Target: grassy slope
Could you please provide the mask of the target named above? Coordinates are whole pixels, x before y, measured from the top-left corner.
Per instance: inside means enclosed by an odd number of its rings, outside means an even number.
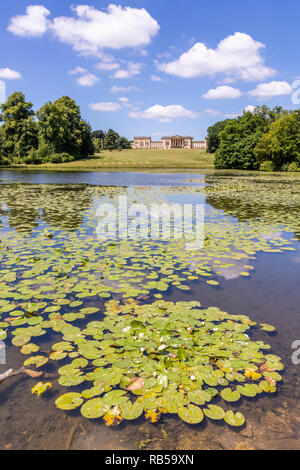
[[[81,170],[98,169],[128,169],[132,168],[139,169],[158,169],[162,168],[169,169],[213,169],[213,155],[207,154],[205,150],[193,149],[154,150],[156,149],[147,150],[131,149],[133,150],[113,151],[104,151],[97,155],[92,159],[75,161],[70,163],[58,164],[28,165],[25,168],[32,169],[41,169],[45,168],[53,170],[58,169],[64,170],[73,169]]]

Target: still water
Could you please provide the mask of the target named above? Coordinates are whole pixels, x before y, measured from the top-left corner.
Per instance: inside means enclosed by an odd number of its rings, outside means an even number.
[[[300,366],[292,363],[292,343],[300,338],[300,246],[298,232],[300,205],[298,200],[300,179],[276,178],[276,189],[273,179],[252,177],[245,183],[249,185],[249,195],[237,185],[241,181],[244,185],[245,177],[236,177],[235,181],[215,175],[206,176],[198,173],[72,173],[0,171],[0,241],[12,240],[18,243],[35,240],[45,229],[53,234],[54,243],[67,233],[79,238],[94,236],[93,211],[104,196],[110,200],[130,188],[137,188],[142,201],[154,199],[162,193],[166,202],[193,203],[204,203],[209,224],[225,225],[243,237],[249,236],[257,213],[264,217],[258,228],[274,229],[276,236],[289,241],[294,250],[281,253],[261,251],[258,244],[256,255],[249,255],[253,269],[247,277],[240,276],[245,261],[235,260],[234,266],[221,270],[212,264],[214,276],[220,285],[212,286],[201,279],[185,280],[191,290],[178,290],[172,284],[162,293],[163,299],[174,302],[198,300],[204,308],[214,306],[234,315],[245,314],[255,322],[272,324],[276,329],[276,333],[268,334],[261,332],[263,340],[271,346],[271,352],[281,357],[285,367],[276,393],[258,395],[254,398],[242,398],[230,406],[234,411],[238,409],[246,418],[246,424],[240,428],[229,427],[224,421],[214,422],[207,419],[196,425],[186,424],[174,415],[164,415],[157,424],[148,423],[143,416],[133,422],[123,421],[119,427],[107,427],[101,419],[89,420],[80,415],[80,410],[62,411],[55,406],[55,400],[67,390],[58,383],[57,363],[51,360],[43,367],[53,385],[49,393],[38,397],[30,392],[37,381],[23,375],[10,378],[0,384],[0,449],[7,449],[195,449],[300,449]],[[18,369],[26,358],[17,346],[11,346],[8,336],[6,348],[6,365],[0,365],[0,374],[9,368]],[[40,347],[40,353],[48,355],[52,345],[61,340],[57,332],[48,330],[46,335],[33,339]],[[147,295],[139,295],[139,302],[150,303],[154,301],[155,289]],[[103,302],[92,298],[83,300],[83,307],[98,304],[103,308]],[[215,192],[204,192],[203,187],[219,186]],[[257,201],[253,191],[256,184],[260,185]],[[193,270],[194,260],[189,260],[189,270]],[[167,262],[175,261],[171,252]],[[88,320],[96,320],[98,314],[94,314]],[[105,187],[112,188],[107,196]],[[113,294],[113,298],[120,298],[120,294]],[[11,267],[18,269],[17,263]],[[61,309],[67,312],[67,306]]]

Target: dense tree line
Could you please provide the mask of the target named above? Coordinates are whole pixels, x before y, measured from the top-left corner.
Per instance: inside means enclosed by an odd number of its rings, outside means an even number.
[[[278,170],[287,171],[297,171],[300,167],[300,110],[294,111],[288,111],[278,107],[271,109],[266,106],[258,106],[252,111],[244,111],[242,115],[237,118],[219,122],[208,129],[208,151],[215,152],[215,167],[219,169],[236,169],[274,171]]]
[[[116,150],[130,149],[131,145],[130,141],[124,137],[120,136],[117,132],[110,128],[106,133],[101,130],[97,130],[92,133],[94,139],[94,143],[96,151],[100,151],[102,149],[111,151]]]
[[[90,126],[81,116],[79,107],[69,96],[64,96],[53,102],[48,102],[38,111],[34,113],[32,103],[26,101],[23,93],[15,92],[0,107],[0,120],[2,124],[0,128],[0,163],[9,165],[14,164],[37,164],[47,162],[59,163],[93,155],[94,151]]]
[[[47,102],[35,114],[32,102],[26,101],[24,94],[20,92],[14,92],[0,107],[0,165],[34,164],[49,163],[60,163],[93,156],[95,152],[100,152],[102,148],[109,150],[131,148],[130,141],[110,129],[106,134],[102,131],[93,131],[89,123],[82,118],[79,107],[74,100],[67,96],[62,97],[53,102]]]

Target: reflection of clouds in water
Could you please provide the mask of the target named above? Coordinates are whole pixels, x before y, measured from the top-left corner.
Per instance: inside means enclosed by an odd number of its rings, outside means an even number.
[[[282,237],[283,231],[279,231],[277,232],[267,232],[263,234],[261,234],[261,238],[265,239],[266,240],[271,240]]]
[[[300,256],[297,256],[292,259],[294,263],[300,263]]]
[[[7,203],[1,203],[0,206],[0,211],[5,212],[10,212],[10,209]]]
[[[235,265],[231,267],[225,268],[224,267],[212,266],[213,272],[214,272],[218,271],[218,275],[223,277],[227,280],[235,279],[240,277],[240,272],[245,270],[244,266],[248,263],[247,262],[248,258],[246,258],[241,261],[231,261],[232,265],[234,263]]]
[[[222,267],[219,265],[214,265],[212,261],[207,264],[212,267],[212,273],[218,273],[217,275],[224,278],[226,280],[230,280],[235,279],[240,277],[240,272],[249,270],[245,267],[248,263],[249,258],[246,257],[241,260],[225,259],[224,258],[220,259],[221,264],[234,264],[234,266],[228,267]],[[193,270],[197,268],[201,268],[201,263],[192,262],[189,267],[190,270]]]

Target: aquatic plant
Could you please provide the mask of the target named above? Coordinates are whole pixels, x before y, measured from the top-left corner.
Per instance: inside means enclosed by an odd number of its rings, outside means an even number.
[[[245,419],[239,412],[235,414],[226,409],[226,403],[238,402],[242,396],[253,397],[264,392],[274,393],[281,378],[277,371],[284,369],[279,357],[263,352],[271,347],[260,340],[255,341],[245,332],[257,327],[269,332],[274,329],[268,325],[257,325],[244,315],[230,315],[215,307],[200,309],[200,303],[195,301],[174,303],[161,300],[148,305],[139,305],[132,301],[123,305],[113,301],[107,302],[105,316],[102,321],[88,323],[84,330],[79,330],[71,340],[67,323],[61,330],[62,335],[68,334],[64,349],[78,352],[79,357],[59,369],[60,383],[68,386],[88,382],[92,386],[73,396],[68,393],[56,399],[56,405],[63,409],[81,408],[82,415],[90,419],[103,417],[107,425],[118,424],[123,420],[133,420],[144,414],[154,423],[165,413],[177,414],[181,419],[191,424],[201,422],[205,416],[214,420],[224,419],[231,426],[241,426]],[[222,399],[222,406],[208,403]]]
[[[258,329],[266,334],[275,330],[273,326],[263,323],[257,325],[244,315],[231,315],[213,306],[203,310],[198,302],[179,302],[175,304],[162,300],[164,294],[172,289],[191,290],[193,282],[202,282],[214,289],[222,288],[222,277],[233,270],[246,280],[251,274],[257,252],[280,253],[294,249],[286,235],[298,227],[298,219],[294,219],[264,183],[259,191],[257,182],[247,191],[247,182],[234,183],[230,178],[220,185],[216,181],[206,190],[210,202],[222,211],[207,208],[204,247],[198,251],[185,251],[183,240],[116,240],[100,241],[94,236],[96,226],[95,207],[99,201],[111,200],[123,192],[124,188],[97,188],[85,187],[76,192],[76,200],[72,206],[73,193],[58,187],[24,185],[3,185],[0,202],[13,208],[1,215],[0,276],[0,340],[11,341],[26,357],[24,365],[32,365],[39,369],[57,360],[59,384],[68,390],[56,400],[56,406],[64,410],[80,409],[83,416],[90,419],[103,418],[106,425],[115,425],[125,420],[134,420],[143,415],[154,424],[165,413],[175,414],[188,423],[200,423],[203,419],[224,420],[231,426],[243,426],[244,416],[227,408],[229,403],[238,403],[241,397],[250,398],[259,394],[275,392],[283,366],[278,356],[265,353],[269,346],[260,340],[252,339],[252,330]],[[298,189],[289,189],[284,185],[282,194],[291,196],[288,203],[292,214],[296,215],[299,205]],[[57,334],[57,341],[49,351],[42,351],[43,338],[48,332]],[[131,195],[148,201],[153,199],[152,191],[141,188]],[[183,190],[169,188],[155,196],[164,200],[167,196]],[[258,204],[265,213],[260,217],[249,217],[249,208],[255,211]],[[278,213],[270,209],[272,200],[283,209]],[[196,197],[203,188],[188,188]],[[223,206],[227,196],[232,202],[231,209]],[[239,219],[224,217],[223,210]],[[39,394],[44,384],[32,388]],[[83,212],[74,214],[79,206]],[[39,217],[44,221],[38,224]]]

